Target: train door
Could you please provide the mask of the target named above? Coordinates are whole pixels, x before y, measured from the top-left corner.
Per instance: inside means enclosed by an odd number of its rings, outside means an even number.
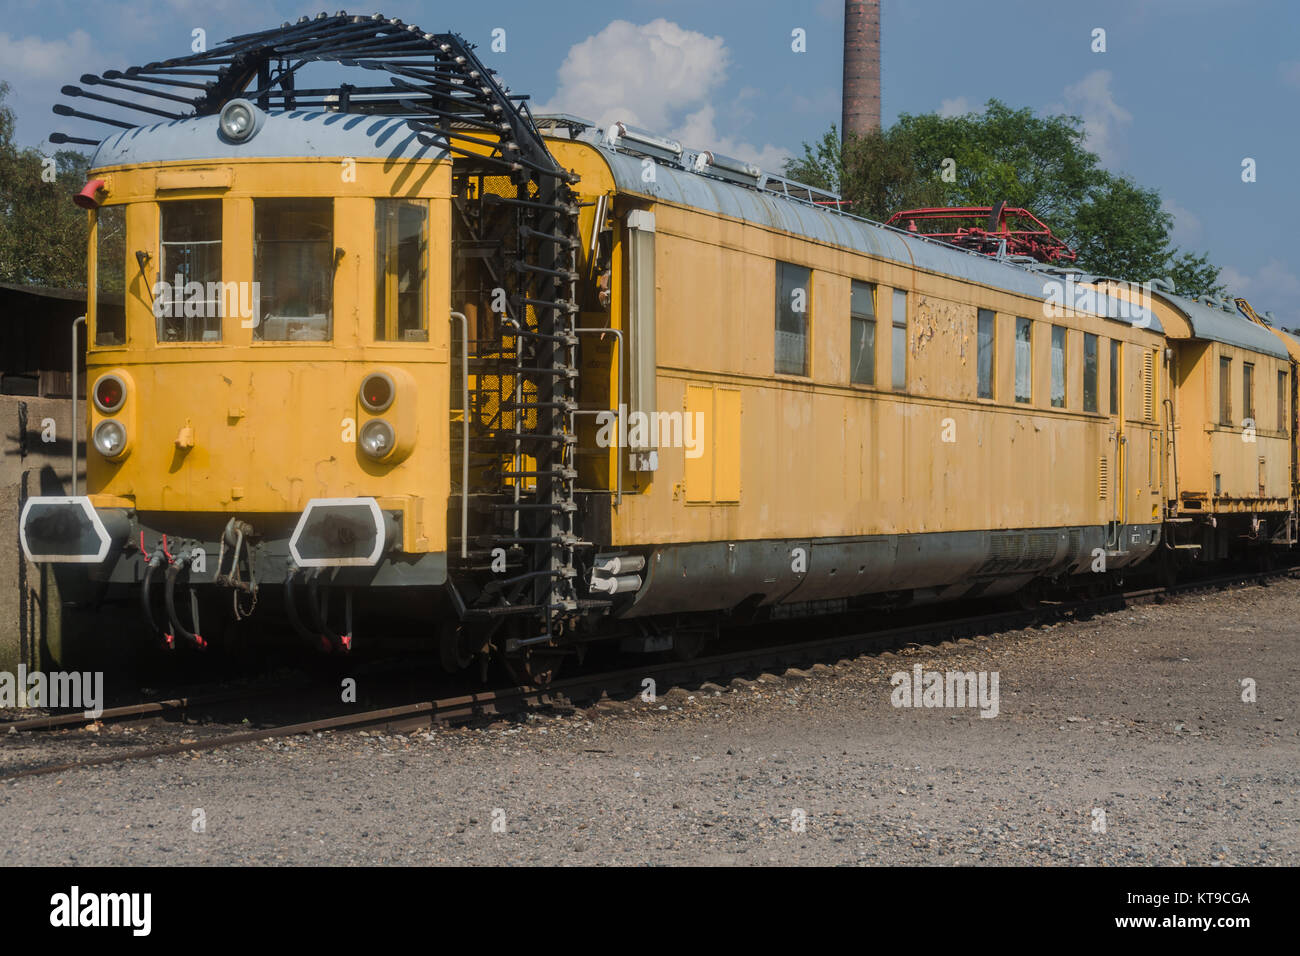
[[[1108,490],[1110,501],[1110,513],[1107,525],[1107,552],[1118,553],[1123,551],[1124,541],[1121,530],[1124,522],[1127,508],[1127,468],[1128,460],[1125,427],[1126,381],[1124,373],[1124,342],[1113,337],[1110,341],[1109,370],[1109,403],[1108,412],[1110,420],[1109,446],[1111,486]]]

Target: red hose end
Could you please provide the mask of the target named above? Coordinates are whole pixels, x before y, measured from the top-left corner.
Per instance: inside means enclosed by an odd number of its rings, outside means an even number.
[[[101,204],[101,200],[98,195],[101,192],[106,192],[106,184],[104,179],[95,179],[87,182],[80,193],[73,197],[74,203],[79,207],[90,210],[97,209]]]

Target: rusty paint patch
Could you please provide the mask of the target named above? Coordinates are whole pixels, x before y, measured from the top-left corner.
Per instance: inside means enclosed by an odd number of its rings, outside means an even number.
[[[963,305],[921,295],[918,300],[914,313],[912,325],[912,355],[919,356],[935,336],[941,333],[951,338],[957,345],[958,357],[964,366],[967,361],[968,344],[977,310],[974,306]]]

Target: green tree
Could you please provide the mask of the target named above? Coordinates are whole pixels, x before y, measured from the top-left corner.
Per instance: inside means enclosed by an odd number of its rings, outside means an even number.
[[[14,142],[15,116],[6,102],[11,87],[0,80],[0,282],[80,289],[86,285],[87,214],[72,203],[71,197],[84,183],[89,158],[77,150],[60,150],[54,154],[52,168],[36,149],[20,149]]]
[[[1038,116],[1028,109],[1015,110],[996,100],[989,100],[984,113],[949,117],[903,114],[891,128],[851,137],[842,145],[835,127],[785,166],[788,177],[839,192],[848,202],[847,211],[882,222],[901,209],[929,206],[991,206],[1000,201],[1032,210],[1078,253],[1078,267],[1089,272],[1137,281],[1168,276],[1182,295],[1221,294],[1219,271],[1206,256],[1174,249],[1170,239],[1173,218],[1162,209],[1159,193],[1103,169],[1097,156],[1085,148],[1082,119],[1070,116]]]

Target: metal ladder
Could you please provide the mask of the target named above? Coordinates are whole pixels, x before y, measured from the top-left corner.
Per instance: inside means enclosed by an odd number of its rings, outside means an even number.
[[[578,208],[568,187],[553,177],[515,177],[468,173],[457,179],[457,213],[461,218],[463,252],[480,261],[481,297],[504,309],[483,318],[465,373],[473,380],[468,413],[455,427],[469,427],[470,494],[476,519],[464,570],[482,577],[485,570],[496,570],[467,609],[468,617],[530,613],[545,622],[541,633],[516,640],[517,648],[551,640],[557,618],[578,610],[576,550],[587,545],[577,536],[575,494],[579,363],[577,321]],[[505,552],[508,572],[500,574],[499,558]]]

